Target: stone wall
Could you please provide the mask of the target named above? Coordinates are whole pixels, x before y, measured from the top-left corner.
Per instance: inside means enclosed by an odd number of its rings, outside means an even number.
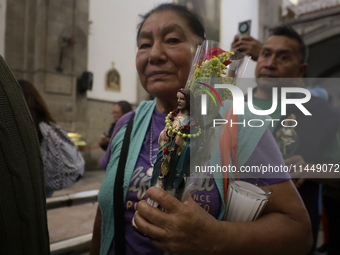
[[[92,170],[99,169],[99,162],[105,152],[101,149],[93,149],[97,144],[97,140],[103,133],[108,131],[112,121],[111,116],[112,102],[108,102],[88,99],[85,93],[80,95],[77,91],[76,82],[83,72],[87,70],[88,52],[87,44],[89,27],[89,0],[7,0],[5,51],[5,58],[17,79],[26,79],[33,83],[39,91],[46,102],[50,111],[56,122],[69,132],[76,132],[82,135],[82,139],[87,143],[84,153],[82,152],[86,162],[86,170]],[[138,103],[149,98],[140,85],[138,89]],[[60,51],[64,46],[62,64],[60,65]],[[71,37],[73,41],[69,46],[67,42]],[[59,67],[59,71],[55,68]]]
[[[113,103],[108,102],[93,100],[86,100],[86,107],[79,107],[83,112],[86,122],[80,122],[82,123],[86,123],[86,127],[84,127],[86,131],[82,133],[83,137],[82,138],[86,141],[87,145],[84,152],[81,152],[86,160],[86,169],[92,170],[93,169],[99,169],[99,163],[100,159],[104,156],[105,152],[100,148],[94,149],[90,149],[98,145],[97,142],[99,138],[104,132],[107,133],[112,122],[111,112]]]
[[[69,131],[83,131],[81,124],[78,128],[77,123],[86,120],[77,113],[77,102],[86,96],[77,94],[76,85],[77,78],[87,69],[87,45],[88,23],[88,12],[89,4],[88,0],[8,0],[7,5],[5,49],[5,59],[15,75],[18,79],[26,79],[32,82],[39,91],[47,103],[51,113],[57,122],[64,126]],[[61,66],[63,71],[57,71],[56,69],[59,65],[60,52],[64,47]],[[66,44],[65,40],[72,40],[72,43]]]
[[[86,134],[88,125],[87,120],[87,112],[88,108],[86,94],[80,95],[77,91],[76,82],[83,72],[87,70],[87,37],[89,26],[89,0],[7,0],[5,47],[5,58],[12,71],[17,79],[25,79],[33,83],[45,100],[54,119],[69,132],[77,132],[81,134]],[[60,61],[61,51],[63,51],[61,64]]]

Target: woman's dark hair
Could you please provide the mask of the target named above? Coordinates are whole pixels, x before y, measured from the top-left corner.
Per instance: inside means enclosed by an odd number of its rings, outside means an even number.
[[[131,111],[132,111],[132,107],[131,104],[126,101],[120,101],[116,103],[115,104],[119,105],[123,114],[123,115]]]
[[[199,16],[190,11],[184,6],[168,3],[163,3],[165,4],[161,4],[150,11],[144,15],[139,15],[141,16],[143,20],[138,24],[137,29],[138,29],[137,36],[137,40],[138,42],[138,37],[140,33],[140,31],[146,19],[153,14],[158,12],[165,11],[172,11],[179,15],[180,16],[185,19],[188,25],[194,34],[196,34],[202,41],[205,40],[205,32],[204,27]]]
[[[308,55],[308,49],[302,38],[292,27],[288,26],[281,25],[281,26],[276,27],[270,32],[271,36],[284,36],[293,39],[297,41],[299,45],[299,51],[301,55],[301,60],[300,58],[301,63],[306,63]]]
[[[56,123],[55,122],[48,110],[48,109],[45,102],[35,87],[29,82],[25,80],[18,80],[18,84],[21,86],[27,105],[29,109],[37,130],[39,130],[39,122],[43,121],[47,123],[52,122]]]

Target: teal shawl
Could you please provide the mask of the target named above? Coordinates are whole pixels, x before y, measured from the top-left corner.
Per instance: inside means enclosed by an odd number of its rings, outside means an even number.
[[[111,155],[104,180],[103,181],[98,197],[99,204],[102,215],[101,242],[101,254],[107,254],[114,236],[113,192],[114,184],[124,137],[127,125],[124,125],[116,135],[112,141],[111,146]],[[124,189],[124,200],[125,200],[134,168],[138,158],[143,142],[145,136],[155,108],[156,102],[154,99],[154,101],[142,102],[136,111],[134,121],[133,128],[131,134],[129,150],[125,169],[123,189]]]
[[[113,190],[120,154],[126,128],[127,124],[121,128],[114,138],[111,145],[111,155],[106,174],[100,190],[98,198],[99,204],[102,214],[101,243],[101,254],[106,255],[108,252],[112,241],[114,237]],[[125,200],[134,168],[136,163],[155,107],[157,101],[142,102],[136,111],[132,132],[128,156],[126,164],[123,189],[124,189],[124,200]],[[238,150],[239,166],[243,165],[249,158],[253,152],[269,123],[264,121],[265,125],[259,128],[244,127],[239,124],[238,133]],[[223,173],[215,173],[214,177],[221,199],[221,206],[219,220],[222,218],[225,208],[224,201],[224,192]],[[218,141],[212,154],[212,162],[221,164],[221,158]],[[249,112],[248,107],[245,107],[245,116],[238,116],[238,121],[248,120],[255,117]],[[223,106],[219,112],[223,117],[231,105],[232,107],[232,101],[225,101]],[[219,126],[215,131],[216,135],[220,135],[221,129]],[[260,119],[265,120],[267,117],[256,116],[256,119]]]

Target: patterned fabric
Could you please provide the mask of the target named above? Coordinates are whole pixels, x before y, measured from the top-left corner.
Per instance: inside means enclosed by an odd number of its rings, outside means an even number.
[[[39,122],[39,128],[43,137],[41,149],[45,173],[45,184],[47,189],[58,190],[69,187],[77,181],[84,173],[84,167],[85,163],[84,160],[73,141],[69,138],[66,132],[59,126],[54,123]]]

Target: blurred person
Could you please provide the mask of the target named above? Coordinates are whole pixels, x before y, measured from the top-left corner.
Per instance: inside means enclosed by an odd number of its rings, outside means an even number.
[[[43,121],[47,123],[52,122],[56,123],[54,119],[52,117],[45,102],[33,84],[28,81],[19,79],[18,82],[23,92],[28,108],[30,111],[38,136],[40,143],[41,143],[43,138],[41,132],[39,128],[39,124],[42,120]]]
[[[295,119],[299,123],[294,129],[294,140],[289,139],[289,144],[284,144],[282,152],[287,166],[291,165],[304,168],[307,167],[311,168],[313,164],[335,164],[340,162],[340,142],[337,133],[340,123],[339,112],[325,100],[312,95],[311,99],[306,103],[303,105],[313,116],[306,116],[294,105],[287,105],[287,116],[281,116],[281,103],[278,101],[278,107],[270,116],[279,123],[284,119]],[[280,26],[273,30],[271,35],[263,45],[258,58],[255,73],[257,80],[257,86],[253,92],[253,104],[261,109],[266,110],[272,106],[272,88],[279,85],[272,80],[276,78],[302,78],[306,72],[307,66],[306,60],[307,56],[307,48],[299,34],[290,27]],[[317,179],[306,180],[297,176],[294,182],[304,202],[309,214],[311,220],[313,233],[314,242],[312,254],[315,249],[319,228],[320,214],[320,185]],[[271,127],[274,137],[278,136],[284,129],[277,124]],[[291,84],[291,86],[302,87],[298,84]],[[292,95],[291,98],[298,98],[298,95]]]
[[[23,92],[28,108],[30,111],[40,144],[44,167],[46,193],[46,197],[51,197],[54,191],[68,187],[80,179],[84,172],[84,165],[85,163],[77,147],[67,134],[61,127],[57,125],[55,121],[52,117],[45,102],[35,87],[29,82],[25,80],[17,80]]]
[[[105,151],[106,151],[115,126],[118,120],[125,114],[133,110],[131,104],[126,101],[119,101],[113,105],[112,111],[111,113],[113,121],[107,134],[104,133],[98,140],[98,143],[101,148]]]
[[[18,80],[18,84],[19,84],[22,90],[29,110],[33,120],[40,144],[42,143],[43,137],[39,127],[39,122],[43,121],[47,123],[52,122],[56,123],[55,122],[50,113],[45,102],[35,87],[29,82],[25,80]],[[46,198],[51,197],[54,191],[50,189],[46,188]]]
[[[244,222],[240,223],[220,221],[224,206],[222,197],[213,178],[209,179],[212,190],[205,190],[205,194],[212,198],[209,213],[190,197],[183,203],[163,190],[149,185],[151,177],[147,175],[147,170],[152,166],[158,151],[158,137],[164,127],[164,121],[167,114],[177,107],[177,91],[185,86],[197,47],[205,38],[204,28],[198,18],[184,7],[171,4],[162,4],[143,16],[143,20],[138,27],[136,65],[141,83],[145,90],[156,98],[153,102],[142,102],[136,111],[127,114],[118,121],[103,163],[108,169],[99,194],[99,205],[95,222],[90,254],[125,254],[122,250],[116,250],[122,240],[127,254],[162,254],[166,251],[183,254],[303,254],[308,251],[311,243],[310,223],[304,207],[289,177],[269,180],[273,192],[261,218],[253,222]],[[255,142],[253,154],[243,159],[249,165],[265,163],[283,164],[283,159],[269,131],[263,129],[260,141]],[[116,233],[114,215],[113,206],[121,206],[124,214],[122,232]],[[122,146],[129,148],[125,169],[117,169]],[[129,146],[122,142],[132,117],[134,117]],[[113,190],[123,189],[123,205],[113,201]],[[124,170],[124,185],[113,187],[117,174],[121,174],[120,170]],[[152,207],[145,202],[146,197],[158,202],[167,212]],[[142,236],[131,228],[132,217]]]
[[[46,204],[44,181],[44,170],[40,152],[40,148],[35,125],[32,119],[20,87],[2,57],[0,55],[0,170],[0,254],[26,254],[43,255],[50,254],[49,237],[47,225]]]

